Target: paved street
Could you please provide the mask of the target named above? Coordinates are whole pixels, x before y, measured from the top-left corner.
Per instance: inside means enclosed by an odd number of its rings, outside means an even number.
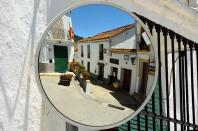
[[[138,102],[133,98],[135,97],[130,96],[128,92],[129,91],[121,90],[116,90],[112,88],[114,87],[110,86],[105,85],[105,86],[101,83],[96,82],[92,82],[92,89],[91,96],[97,100],[98,101],[102,103],[107,103],[126,108],[127,107],[133,110],[137,109],[139,106]]]
[[[41,76],[41,80],[45,91],[51,101],[57,108],[60,111],[66,116],[71,119],[77,122],[79,122],[87,125],[91,125],[100,126],[112,124],[121,120],[125,118],[134,112],[131,108],[123,107],[126,109],[122,110],[118,108],[110,107],[109,107],[107,103],[110,103],[114,105],[119,105],[119,107],[122,107],[116,99],[111,95],[102,94],[102,92],[105,90],[101,88],[99,89],[103,91],[96,91],[96,88],[93,88],[93,94],[89,95],[88,95],[84,93],[79,85],[78,81],[76,81],[72,79],[71,84],[69,87],[58,85],[59,80],[59,76]]]

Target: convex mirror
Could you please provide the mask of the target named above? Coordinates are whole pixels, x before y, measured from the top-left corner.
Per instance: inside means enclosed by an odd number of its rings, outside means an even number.
[[[84,126],[101,128],[112,127],[119,124],[123,124],[126,120],[133,117],[135,113],[141,110],[148,97],[152,92],[155,86],[157,77],[156,67],[157,65],[155,53],[151,36],[147,29],[147,26],[140,21],[136,15],[127,13],[115,7],[103,5],[89,5],[75,8],[69,12],[67,12],[50,27],[49,27],[40,44],[38,59],[38,72],[39,84],[44,95],[54,108],[70,122],[75,125],[79,124]]]

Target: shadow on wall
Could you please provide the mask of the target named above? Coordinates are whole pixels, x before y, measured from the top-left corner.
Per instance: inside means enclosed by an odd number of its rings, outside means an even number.
[[[6,91],[6,88],[4,84],[3,84],[4,82],[2,78],[2,76],[0,76],[0,86],[2,89],[2,93],[4,98],[5,104],[7,111],[8,116],[11,120],[14,117],[16,109],[17,109],[17,104],[19,103],[19,99],[21,87],[24,81],[25,84],[23,85],[27,86],[26,91],[24,116],[24,123],[23,130],[26,131],[28,130],[28,120],[30,101],[30,96],[31,78],[32,80],[31,75],[33,74],[32,69],[33,69],[34,53],[34,49],[36,29],[36,24],[38,11],[40,3],[41,0],[34,0],[34,4],[32,20],[31,24],[30,31],[28,38],[28,43],[26,47],[26,51],[24,55],[24,59],[22,64],[22,67],[20,75],[18,87],[16,85],[17,89],[16,98],[14,101],[14,105],[11,105],[9,102],[9,92]],[[49,0],[47,0],[47,4],[49,4]]]

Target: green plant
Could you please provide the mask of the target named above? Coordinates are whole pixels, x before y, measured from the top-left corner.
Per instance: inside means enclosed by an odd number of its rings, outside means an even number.
[[[70,79],[74,76],[71,74],[62,74],[60,77],[60,79],[65,80],[72,80]]]
[[[85,70],[85,67],[83,65],[79,64],[78,67],[77,72],[78,74],[82,74]]]
[[[85,70],[82,74],[83,78],[83,80],[89,80],[90,78],[90,73],[89,72]]]
[[[70,64],[70,71],[76,71],[76,70],[79,65],[80,64],[76,61],[78,60],[73,59],[73,60]]]

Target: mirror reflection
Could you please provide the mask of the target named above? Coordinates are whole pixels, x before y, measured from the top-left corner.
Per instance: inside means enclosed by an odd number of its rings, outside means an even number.
[[[92,126],[101,126],[113,124],[119,122],[133,114],[143,103],[149,94],[153,84],[155,76],[155,58],[152,44],[147,32],[145,30],[135,19],[126,13],[114,7],[99,5],[87,5],[89,6],[80,7],[64,15],[52,26],[44,39],[40,50],[39,63],[39,68],[41,83],[47,96],[56,109],[68,118],[79,123]],[[120,26],[118,21],[122,21],[122,18],[115,21],[106,21],[104,20],[107,25],[114,25],[100,32],[100,27],[91,25],[94,27],[93,32],[97,31],[99,32],[86,37],[89,32],[89,27],[85,27],[85,22],[89,23],[94,19],[90,15],[98,16],[97,8],[101,8],[101,7],[115,10],[128,18],[128,24],[124,23]],[[78,10],[84,10],[91,7],[94,9],[92,14],[86,14],[91,17],[84,18],[83,21],[79,21],[80,17],[84,12]],[[78,20],[75,16],[77,13],[79,18]],[[100,15],[105,15],[102,10]],[[84,26],[83,32],[80,27]]]

